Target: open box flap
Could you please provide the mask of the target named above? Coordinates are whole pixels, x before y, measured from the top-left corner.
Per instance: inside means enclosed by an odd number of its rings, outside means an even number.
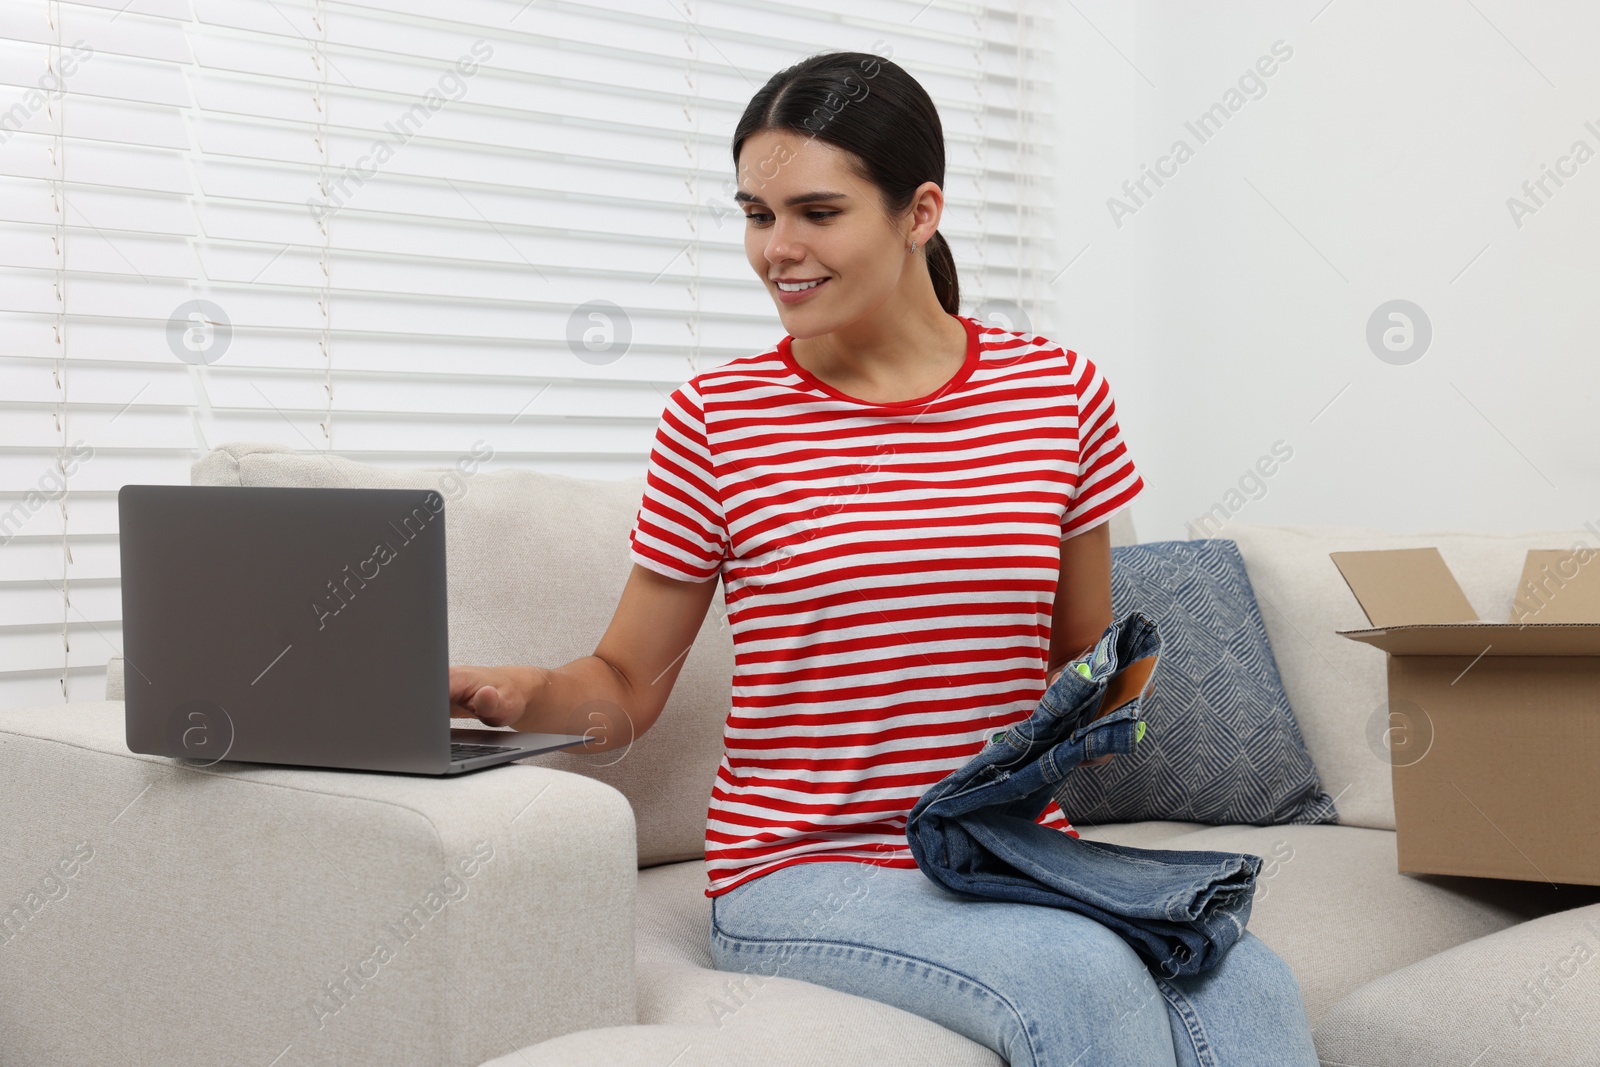
[[[1478,622],[1459,624],[1423,624],[1337,631],[1341,636],[1377,647],[1393,655],[1532,656],[1600,656],[1600,622],[1515,624]]]
[[[1575,551],[1557,549],[1528,551],[1523,572],[1516,589],[1510,620],[1515,623],[1575,623],[1600,622],[1600,561],[1592,552],[1585,563]]]
[[[1435,547],[1424,548],[1334,552],[1329,553],[1374,628],[1409,625],[1475,622],[1478,616]]]

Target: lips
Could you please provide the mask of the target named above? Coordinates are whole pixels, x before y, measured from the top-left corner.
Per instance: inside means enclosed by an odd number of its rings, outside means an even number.
[[[795,303],[808,298],[825,287],[830,278],[826,277],[819,279],[796,279],[792,282],[788,279],[774,279],[774,285],[779,301],[786,304]],[[813,281],[818,282],[806,289],[795,291],[786,291],[776,286],[779,281],[785,284],[796,284],[803,281]]]

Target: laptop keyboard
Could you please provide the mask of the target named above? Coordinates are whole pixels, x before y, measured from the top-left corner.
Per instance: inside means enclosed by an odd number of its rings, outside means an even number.
[[[457,742],[450,742],[451,762],[457,762],[462,760],[514,751],[520,751],[519,747]]]

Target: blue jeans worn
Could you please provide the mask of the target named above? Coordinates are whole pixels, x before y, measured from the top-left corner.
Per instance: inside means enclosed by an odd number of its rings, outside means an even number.
[[[1011,726],[965,764],[929,788],[911,810],[907,825],[908,845],[921,871],[951,891],[982,897],[1063,908],[1086,915],[1116,932],[1162,977],[1196,975],[1216,965],[1245,932],[1261,858],[1248,854],[1199,850],[1154,850],[1079,839],[1035,821],[1050,801],[1059,782],[1085,759],[1131,751],[1139,734],[1141,701],[1151,678],[1125,704],[1095,719],[1106,686],[1126,669],[1159,655],[1161,640],[1154,622],[1137,611],[1110,626],[1085,659],[1073,663],[1049,686],[1030,717]]]
[[[794,978],[873,1000],[919,1015],[998,1053],[1013,1067],[1318,1067],[1298,985],[1289,967],[1263,942],[1247,931],[1217,964],[1196,977],[1157,978],[1122,937],[1085,915],[1067,909],[960,895],[943,888],[915,869],[883,867],[867,861],[831,860],[803,862],[775,870],[711,899],[710,949],[716,969],[751,975],[742,984],[750,1003],[782,994],[761,989],[771,977]]]

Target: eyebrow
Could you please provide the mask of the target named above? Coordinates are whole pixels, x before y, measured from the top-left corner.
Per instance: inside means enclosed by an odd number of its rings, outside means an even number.
[[[829,191],[817,191],[788,197],[784,202],[784,206],[789,207],[815,202],[848,199],[847,194]],[[766,206],[765,201],[754,194],[742,191],[738,191],[734,196],[734,201],[738,203],[750,203]]]

